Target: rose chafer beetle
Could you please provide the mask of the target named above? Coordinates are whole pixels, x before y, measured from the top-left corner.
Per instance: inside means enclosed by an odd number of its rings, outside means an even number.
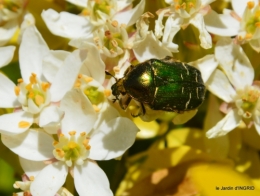
[[[168,56],[163,59],[151,59],[139,64],[135,66],[131,65],[125,72],[123,78],[116,79],[116,83],[111,86],[112,93],[115,97],[114,101],[118,100],[122,109],[126,110],[132,98],[140,103],[142,109],[140,114],[136,115],[131,115],[135,117],[140,115],[144,115],[146,111],[144,105],[148,105],[153,110],[161,110],[180,113],[198,108],[204,100],[205,96],[205,86],[199,70],[187,64],[175,60],[171,57]]]

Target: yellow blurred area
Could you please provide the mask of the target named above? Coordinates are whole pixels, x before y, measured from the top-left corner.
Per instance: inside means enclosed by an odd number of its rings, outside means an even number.
[[[140,153],[128,159],[127,172],[116,193],[117,196],[128,195],[140,195],[145,196],[151,195],[155,196],[164,195],[170,196],[195,195],[211,196],[220,195],[260,195],[260,190],[259,183],[260,175],[258,172],[260,167],[259,158],[257,155],[257,151],[251,148],[241,148],[238,153],[240,157],[238,161],[227,157],[217,157],[207,152],[207,148],[204,141],[205,135],[202,130],[189,128],[182,128],[170,131],[164,138],[156,142],[145,152]],[[224,186],[228,190],[221,190]],[[249,171],[255,170],[254,174]],[[242,190],[234,190],[236,188]]]

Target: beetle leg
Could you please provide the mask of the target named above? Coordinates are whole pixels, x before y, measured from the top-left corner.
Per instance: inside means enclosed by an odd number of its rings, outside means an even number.
[[[138,117],[142,115],[145,115],[146,111],[145,107],[144,107],[143,103],[139,103],[141,104],[141,110],[140,108],[141,112],[140,112],[136,115],[135,115],[131,113],[131,116],[135,118],[136,117]]]
[[[120,98],[119,101],[120,107],[124,110],[126,110],[128,106],[132,99],[129,95],[125,94],[127,95],[122,96],[121,100]]]

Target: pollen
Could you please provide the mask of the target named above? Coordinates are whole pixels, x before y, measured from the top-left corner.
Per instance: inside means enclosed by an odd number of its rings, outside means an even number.
[[[254,8],[255,4],[253,1],[249,1],[248,3],[247,1],[247,7],[250,9]]]
[[[118,21],[114,20],[114,22],[113,20],[111,24],[113,25],[111,26],[117,27],[118,25]]]
[[[194,6],[195,5],[191,2],[188,4],[190,8],[193,8]]]
[[[49,83],[48,83],[42,82],[41,86],[44,92],[48,91],[46,90],[49,89],[50,85]]]
[[[255,25],[256,27],[260,27],[260,22],[256,22]]]
[[[37,78],[36,80],[37,75],[34,73],[32,73],[29,79],[31,84],[36,84],[37,82]]]
[[[40,105],[44,103],[44,98],[40,95],[36,95],[35,97],[35,101],[36,105],[40,106]]]
[[[72,136],[76,135],[76,131],[71,131],[70,130],[69,135]]]
[[[55,150],[57,154],[60,158],[63,158],[65,154],[64,151],[58,148],[56,149]]]
[[[30,181],[34,181],[35,177],[33,176],[31,176],[29,177]]]
[[[14,89],[15,94],[17,97],[20,93],[20,88],[17,86],[15,86]]]
[[[111,95],[111,90],[107,89],[104,90],[104,94],[107,98],[108,97]]]
[[[84,80],[88,83],[94,80],[93,79],[92,77],[91,77],[84,77]]]
[[[21,121],[18,123],[18,127],[21,128],[26,128],[30,126],[30,123],[26,121]]]
[[[99,109],[98,106],[94,104],[92,105],[95,111],[95,112],[99,112],[100,111],[100,107]]]
[[[22,80],[24,79],[21,78],[17,79],[18,84],[19,83],[22,83],[24,81]]]
[[[81,81],[79,80],[77,80],[74,85],[75,88],[79,88],[81,85]]]
[[[25,86],[26,90],[28,90],[28,91],[32,89],[32,84],[30,82],[27,86],[26,84],[26,88]]]

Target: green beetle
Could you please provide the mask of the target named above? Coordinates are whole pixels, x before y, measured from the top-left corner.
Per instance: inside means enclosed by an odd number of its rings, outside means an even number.
[[[134,117],[145,114],[145,109],[144,104],[148,105],[153,110],[161,110],[181,113],[185,111],[193,110],[199,107],[205,99],[205,86],[199,70],[187,64],[175,60],[171,57],[168,56],[163,59],[151,59],[139,64],[135,66],[131,65],[125,72],[123,78],[116,79],[116,83],[111,86],[112,93],[115,97],[114,101],[118,100],[122,109],[126,110],[132,98],[133,99],[140,102],[142,110],[141,114],[135,115],[132,114]]]

